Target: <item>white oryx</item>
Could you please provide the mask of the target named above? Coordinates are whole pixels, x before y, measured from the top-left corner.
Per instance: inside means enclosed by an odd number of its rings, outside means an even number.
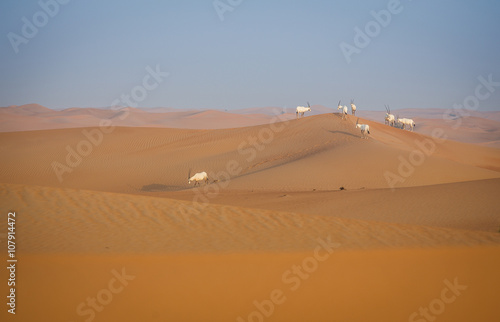
[[[356,128],[358,128],[360,129],[362,134],[362,138],[366,139],[368,138],[368,134],[370,134],[370,130],[369,125],[365,124],[359,124],[359,117],[356,122]]]
[[[296,111],[296,115],[297,119],[301,117],[301,116],[303,117],[305,112],[310,111],[311,111],[310,105],[308,101],[308,107],[298,106],[297,105]]]
[[[402,124],[402,128],[403,130],[406,129],[407,124],[408,126],[410,131],[414,131],[413,130],[416,125],[415,123],[412,119],[402,118],[398,118],[397,121],[398,123]]]
[[[351,99],[351,105],[352,115],[355,115],[356,109],[356,105],[354,103],[354,99]]]
[[[385,105],[386,111],[385,120],[385,124],[387,124],[391,126],[394,126],[395,121],[395,117],[392,113],[391,115],[390,107],[387,105]]]
[[[348,115],[348,110],[347,106],[344,105],[343,107],[341,104],[341,100],[339,100],[338,106],[338,110],[341,110],[342,115],[342,119],[346,119],[347,113]]]
[[[199,185],[201,181],[205,181],[205,182],[207,185],[209,180],[206,172],[197,173],[191,177],[190,178],[191,169],[188,174],[188,184],[191,184],[192,181],[194,181],[194,185],[195,187],[198,183]]]

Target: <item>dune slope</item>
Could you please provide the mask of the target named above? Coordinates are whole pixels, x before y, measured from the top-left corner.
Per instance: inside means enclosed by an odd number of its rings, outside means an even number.
[[[362,140],[354,127],[355,117],[343,122],[337,115],[329,114],[268,125],[218,130],[196,130],[117,127],[104,134],[102,127],[0,133],[0,214],[16,211],[18,294],[17,318],[22,321],[256,321],[319,321],[404,321],[421,318],[419,308],[428,308],[438,321],[497,321],[500,283],[500,235],[494,228],[499,222],[497,193],[500,182],[500,150],[436,139],[421,134],[405,132],[361,119],[372,127],[371,139]],[[210,172],[211,184],[194,189],[186,183],[189,170]],[[420,150],[425,157],[412,169],[400,167]],[[403,176],[392,189],[384,175],[389,172]],[[281,293],[271,311],[267,300]],[[9,272],[1,269],[0,280],[7,281]],[[455,296],[438,302],[444,291]],[[8,320],[6,310],[0,311],[0,320]],[[65,169],[58,177],[54,164]],[[99,307],[91,306],[92,299],[96,297]],[[192,118],[198,120],[200,115],[190,111]],[[422,141],[431,152],[422,151]],[[5,242],[6,234],[0,234],[0,242]],[[27,112],[39,111],[36,105]]]
[[[0,161],[0,182],[131,193],[155,190],[177,190],[188,189],[187,180],[188,173],[206,171],[213,180],[219,180],[220,189],[292,191],[337,190],[342,186],[349,189],[397,188],[496,178],[500,177],[500,150],[449,141],[440,142],[421,134],[406,132],[364,120],[372,126],[372,137],[367,140],[360,139],[360,133],[354,128],[355,118],[343,121],[336,115],[330,114],[259,126],[220,130],[153,129],[141,128],[115,128],[105,135],[100,128],[72,129],[0,133],[0,151],[9,157]],[[420,147],[421,142],[432,143],[432,149]]]
[[[443,228],[380,223],[327,216],[308,215],[191,202],[159,198],[77,190],[15,185],[1,185],[1,197],[3,214],[14,208],[18,214],[18,233],[24,236],[18,250],[27,253],[104,253],[108,252],[127,253],[141,253],[239,251],[301,251],[314,248],[318,238],[327,238],[340,245],[342,249],[452,245],[463,245],[500,244],[500,233],[453,230]]]

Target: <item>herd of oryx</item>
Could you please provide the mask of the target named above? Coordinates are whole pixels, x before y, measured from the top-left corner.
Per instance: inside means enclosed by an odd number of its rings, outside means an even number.
[[[409,130],[413,131],[413,129],[416,125],[413,119],[403,118],[399,118],[399,116],[395,117],[392,113],[391,115],[390,107],[387,105],[385,105],[386,111],[385,120],[385,124],[387,124],[391,126],[396,127],[403,129],[407,129],[406,128],[407,125]]]
[[[386,110],[385,119],[385,124],[402,129],[406,129],[408,126],[408,130],[412,131],[416,125],[413,119],[395,117],[391,112],[389,106],[385,105]],[[362,135],[361,137],[366,139],[370,133],[369,125],[365,124],[359,124],[359,117],[356,122],[356,128],[360,129]],[[296,117],[297,119],[304,116],[304,113],[311,110],[309,102],[307,107],[301,106],[297,106],[296,111]],[[343,120],[347,119],[348,112],[348,108],[346,105],[342,106],[340,99],[336,110],[340,110],[341,115]],[[354,100],[351,100],[351,112],[354,116],[356,112],[356,105],[354,104]]]
[[[415,123],[412,119],[395,117],[392,113],[391,115],[390,107],[386,104],[385,124],[390,126],[399,128],[404,130],[408,126],[408,130],[414,131]],[[191,171],[189,171],[188,176],[188,184],[194,183],[195,186],[203,181],[207,184],[209,183],[208,174],[205,172],[196,173],[195,175],[191,176]],[[359,124],[359,119],[358,117],[355,127],[361,131],[361,138],[367,139],[370,133],[370,129],[369,125],[365,124]],[[311,108],[309,102],[307,102],[307,107],[301,106],[297,106],[296,111],[296,119],[303,117],[305,112],[311,111]],[[347,119],[348,111],[348,107],[344,105],[343,107],[341,104],[341,100],[339,100],[337,110],[341,110],[341,116],[343,120]],[[356,105],[354,104],[354,100],[351,100],[351,112],[354,116],[356,112]]]

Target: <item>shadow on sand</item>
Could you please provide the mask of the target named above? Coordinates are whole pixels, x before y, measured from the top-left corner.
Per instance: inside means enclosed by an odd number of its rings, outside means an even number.
[[[330,130],[326,130],[330,133],[337,134],[342,134],[354,137],[359,138],[359,135],[355,135],[351,133],[343,131],[336,130],[334,131]]]
[[[161,184],[150,184],[148,185],[144,185],[140,190],[140,191],[149,192],[153,192],[172,191],[178,191],[186,189],[186,187],[178,186],[172,186]]]

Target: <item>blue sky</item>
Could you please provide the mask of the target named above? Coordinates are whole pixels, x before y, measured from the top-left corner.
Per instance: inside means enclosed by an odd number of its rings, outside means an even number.
[[[148,66],[170,73],[153,89],[148,90],[137,104],[144,107],[165,107],[211,109],[232,109],[267,106],[294,107],[307,102],[335,107],[339,99],[347,100],[354,98],[359,108],[382,111],[384,104],[390,104],[393,109],[429,107],[449,108],[473,94],[479,77],[491,75],[494,81],[500,80],[500,1],[458,1],[402,0],[387,26],[374,29],[368,45],[352,56],[349,64],[341,49],[340,43],[354,45],[355,27],[363,29],[376,21],[370,11],[380,12],[395,0],[371,1],[219,0],[233,10],[224,12],[221,20],[212,0],[122,1],[73,0],[59,7],[58,12],[44,21],[43,10],[38,1],[1,0],[0,5],[0,73],[0,106],[38,103],[51,108],[86,107],[104,107],[141,86]],[[488,99],[480,102],[479,110],[500,110],[500,86]],[[30,38],[23,36],[24,17],[33,24],[34,14],[39,20],[38,32]],[[12,34],[25,38],[26,42],[12,46]],[[41,0],[53,10],[55,0]]]

